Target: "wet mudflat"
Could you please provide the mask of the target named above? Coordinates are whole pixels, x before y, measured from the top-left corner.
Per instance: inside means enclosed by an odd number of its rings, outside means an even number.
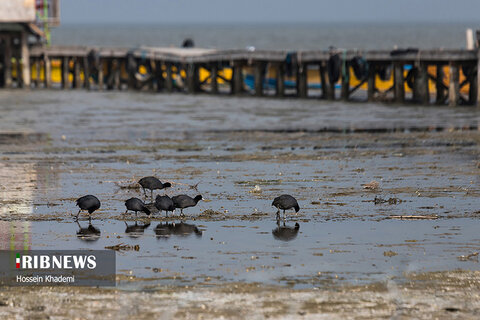
[[[165,295],[186,303],[177,308],[162,304],[157,311],[143,305],[139,308],[148,314],[162,310],[178,317],[215,316],[237,316],[234,309],[243,306],[238,300],[228,311],[218,299],[226,291],[242,301],[247,310],[260,307],[263,316],[287,314],[316,317],[321,313],[346,318],[345,310],[362,309],[360,316],[420,315],[430,313],[447,317],[453,312],[466,317],[479,313],[474,295],[478,290],[478,253],[480,249],[478,196],[479,192],[479,112],[472,108],[427,107],[289,100],[228,98],[199,96],[47,91],[30,93],[7,91],[1,93],[0,124],[0,221],[2,249],[117,249],[117,290],[98,290],[97,295],[111,300],[110,316],[147,292],[152,299],[163,299]],[[134,196],[143,198],[142,191],[132,183],[146,175],[154,175],[174,185],[166,194],[201,194],[205,200],[185,210],[186,218],[156,213],[150,218],[125,213],[124,200]],[[8,289],[3,295],[6,314],[12,316],[20,309],[34,307],[28,298],[38,292],[30,289]],[[289,214],[286,222],[276,223],[272,199],[283,193],[295,195],[301,207],[299,215]],[[103,203],[90,224],[84,215],[77,224],[70,215],[78,213],[74,200],[83,194],[95,194]],[[45,288],[39,292],[48,300],[71,290]],[[272,313],[271,304],[284,301],[282,313]],[[83,295],[83,289],[71,289],[72,294]],[[45,301],[44,311],[55,312]],[[449,292],[438,299],[437,292]],[[98,310],[84,316],[93,318]],[[286,296],[295,297],[287,303]]]

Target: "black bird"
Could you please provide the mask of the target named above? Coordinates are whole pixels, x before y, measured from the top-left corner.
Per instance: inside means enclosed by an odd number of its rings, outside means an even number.
[[[89,219],[91,219],[91,214],[95,211],[100,208],[101,204],[98,198],[92,195],[86,195],[76,200],[76,204],[80,209],[76,216],[77,221],[78,220],[78,216],[82,210],[87,210],[89,214]]]
[[[144,234],[144,230],[147,229],[150,225],[150,223],[149,222],[142,225],[138,225],[137,222],[136,220],[134,225],[128,225],[125,221],[126,228],[125,233],[129,234],[129,236],[133,238],[137,238]]]
[[[80,240],[89,241],[95,241],[99,239],[101,234],[100,230],[92,225],[90,221],[88,227],[84,228],[79,224],[78,220],[77,219],[77,224],[79,228],[79,229],[76,234],[77,236]]]
[[[280,223],[277,219],[277,223],[278,227],[276,229],[272,230],[272,234],[275,239],[285,241],[289,241],[295,239],[297,236],[300,226],[297,222],[294,227],[285,226],[285,223],[283,223],[283,226],[280,226]]]
[[[280,217],[280,210],[283,210],[283,216],[285,221],[285,211],[294,208],[296,213],[300,210],[297,200],[293,197],[285,194],[275,198],[272,203],[272,206],[275,206],[278,210],[276,214],[278,220]]]
[[[158,179],[152,176],[148,176],[148,177],[141,178],[138,182],[141,186],[143,189],[145,197],[147,197],[145,189],[147,189],[151,191],[151,198],[153,201],[153,190],[160,189],[164,189],[172,186],[170,182],[163,183]]]
[[[188,196],[183,194],[184,195],[179,195],[172,197],[172,200],[175,206],[175,208],[180,208],[181,210],[181,214],[183,217],[183,209],[186,208],[196,206],[199,201],[202,200],[202,196],[198,195],[194,198],[192,198]]]
[[[172,213],[175,209],[175,207],[174,203],[171,198],[167,195],[162,196],[158,195],[157,196],[155,200],[155,206],[160,212],[165,210],[167,218],[168,216],[168,211],[172,211]]]
[[[144,212],[148,215],[150,215],[151,212],[150,211],[145,205],[143,201],[137,198],[131,198],[125,201],[126,210],[127,209],[125,213],[129,212],[127,211],[129,210],[134,211],[137,216],[137,211]]]

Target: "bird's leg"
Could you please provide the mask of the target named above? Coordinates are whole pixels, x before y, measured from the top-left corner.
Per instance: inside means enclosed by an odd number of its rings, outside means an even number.
[[[147,199],[146,191],[144,187],[142,187],[143,189],[145,199],[146,197]]]
[[[127,209],[124,214],[127,214],[128,213],[128,209]]]
[[[278,222],[280,219],[280,210],[278,209],[276,213],[276,218]]]
[[[169,211],[165,210],[166,214],[167,219],[168,217],[168,212]]]
[[[78,221],[78,217],[81,211],[81,209],[80,209],[75,217],[76,221]]]
[[[89,212],[89,225],[91,222],[91,214]]]
[[[286,213],[284,209],[283,212],[283,220],[286,221]]]
[[[181,215],[180,213],[181,217],[185,217],[185,215],[183,213],[183,209],[181,209]]]

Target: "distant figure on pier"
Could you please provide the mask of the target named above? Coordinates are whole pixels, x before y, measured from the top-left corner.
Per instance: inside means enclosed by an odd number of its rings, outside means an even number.
[[[193,39],[189,38],[187,38],[183,41],[182,46],[182,48],[192,48],[194,47],[194,43]]]

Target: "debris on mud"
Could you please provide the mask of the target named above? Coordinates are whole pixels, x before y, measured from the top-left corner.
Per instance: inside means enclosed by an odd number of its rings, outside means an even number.
[[[140,247],[139,245],[127,245],[123,243],[118,244],[113,246],[105,246],[105,249],[108,249],[118,251],[131,251],[129,250],[139,251]]]
[[[433,220],[438,219],[438,216],[436,215],[394,215],[387,217],[391,219],[410,220]]]
[[[388,251],[383,252],[383,255],[387,257],[392,257],[397,255],[399,254],[393,251],[390,250]]]
[[[131,189],[136,190],[140,189],[140,186],[137,181],[128,180],[126,181],[115,181],[113,182],[118,188],[123,189]]]
[[[181,183],[173,181],[168,181],[173,185],[180,185],[188,187],[188,188],[193,190],[198,191],[198,187],[201,182],[200,181],[197,183],[192,185],[190,184]]]
[[[378,181],[372,180],[372,181],[368,183],[363,185],[363,189],[371,191],[375,191],[378,190],[380,185]]]
[[[456,258],[461,261],[478,260],[479,252],[475,252],[467,255],[462,255]]]
[[[255,185],[254,188],[253,187],[250,191],[249,189],[249,193],[261,193],[262,191],[262,190],[259,185]]]
[[[386,199],[379,197],[375,197],[373,201],[375,205],[380,204],[382,204],[387,203],[391,205],[395,205],[400,203],[403,202],[401,199],[395,197],[391,197],[387,199]]]
[[[208,209],[201,212],[199,216],[212,216],[223,215],[223,213],[221,212],[210,209]]]

